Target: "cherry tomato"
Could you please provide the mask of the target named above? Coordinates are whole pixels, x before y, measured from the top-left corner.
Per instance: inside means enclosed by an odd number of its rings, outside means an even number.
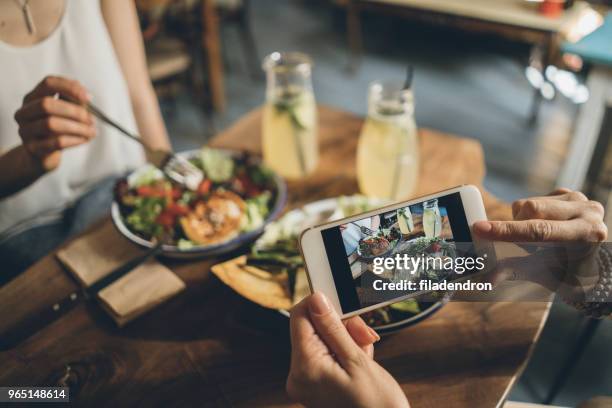
[[[136,191],[139,196],[144,197],[148,197],[163,198],[167,195],[164,191],[151,186],[139,186],[141,187],[137,187]]]
[[[188,214],[189,212],[189,207],[186,206],[181,204],[176,203],[172,203],[167,206],[165,210],[175,216],[183,216]]]
[[[209,179],[204,179],[200,184],[197,190],[197,192],[201,195],[203,195],[208,194],[212,186],[212,181]]]
[[[182,192],[181,190],[177,188],[173,188],[172,191],[172,198],[175,200],[177,200],[181,198],[183,193]]]
[[[163,226],[168,229],[173,227],[175,223],[175,215],[170,212],[171,211],[165,210],[159,214],[159,215],[156,220],[157,223]]]

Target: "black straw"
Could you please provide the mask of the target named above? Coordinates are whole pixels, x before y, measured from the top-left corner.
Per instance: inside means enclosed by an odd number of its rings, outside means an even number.
[[[411,89],[414,76],[414,67],[413,65],[409,65],[407,68],[407,74],[405,82],[403,88],[404,90],[409,89]]]

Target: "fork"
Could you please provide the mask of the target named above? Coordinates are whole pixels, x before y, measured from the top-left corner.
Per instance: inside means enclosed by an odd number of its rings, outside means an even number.
[[[364,226],[359,225],[353,222],[350,222],[353,224],[358,227],[361,233],[368,236],[375,235],[376,233],[375,231]]]
[[[191,190],[196,190],[200,184],[204,177],[203,172],[185,158],[167,151],[153,149],[144,142],[141,137],[130,132],[110,118],[91,103],[87,103],[86,108],[88,111],[108,125],[114,128],[127,137],[141,144],[147,152],[147,157],[152,164],[161,169],[169,178],[178,183],[185,186]]]

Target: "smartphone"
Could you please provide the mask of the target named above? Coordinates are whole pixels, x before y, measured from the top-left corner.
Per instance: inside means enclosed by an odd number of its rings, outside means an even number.
[[[432,283],[461,281],[483,271],[480,264],[488,264],[487,259],[493,259],[494,253],[489,244],[472,239],[471,226],[477,221],[487,219],[482,197],[478,188],[472,185],[465,185],[306,229],[300,235],[300,248],[303,256],[311,291],[324,293],[343,318],[363,313],[389,304],[432,291]],[[465,267],[470,258],[470,268]],[[462,273],[458,272],[460,262]]]

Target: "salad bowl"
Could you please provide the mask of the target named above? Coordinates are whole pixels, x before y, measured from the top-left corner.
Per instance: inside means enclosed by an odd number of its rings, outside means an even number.
[[[205,179],[197,191],[191,192],[174,184],[158,169],[149,164],[137,169],[118,182],[111,208],[111,218],[117,230],[130,241],[144,248],[153,248],[158,240],[162,239],[161,255],[169,258],[186,259],[200,258],[227,253],[254,241],[263,232],[265,227],[280,215],[287,201],[287,185],[281,177],[264,167],[259,159],[239,151],[205,148],[176,153],[203,169]],[[198,232],[187,231],[191,218],[203,217],[202,213],[211,214],[211,210],[206,205],[212,206],[213,196],[217,204],[229,202],[220,198],[229,197],[239,202],[243,217],[232,226],[236,230],[226,233],[227,238],[194,241],[189,238]],[[260,184],[252,180],[251,169],[266,176]],[[160,230],[171,234],[170,240]],[[227,173],[223,180],[220,173]]]

